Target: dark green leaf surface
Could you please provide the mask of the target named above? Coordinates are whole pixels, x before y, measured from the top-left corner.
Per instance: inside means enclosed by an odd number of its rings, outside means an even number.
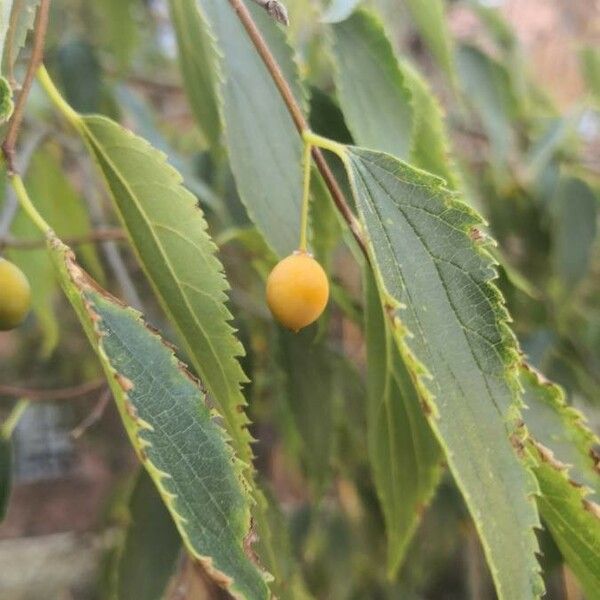
[[[119,550],[119,559],[116,568],[116,590],[114,597],[118,600],[162,600],[170,578],[174,571],[177,558],[181,549],[181,540],[172,518],[146,470],[141,470],[137,477],[128,505],[130,523],[127,529],[122,546]]]
[[[281,256],[289,254],[296,249],[299,229],[302,180],[301,163],[302,143],[289,114],[266,68],[229,3],[222,0],[187,0],[197,4],[214,42],[215,51],[219,58],[220,83],[218,96],[221,102],[221,113],[229,157],[240,195],[249,215],[273,249]],[[297,79],[297,70],[282,32],[265,11],[258,6],[250,6],[256,21],[298,100],[302,101],[302,94]]]
[[[385,519],[388,542],[388,572],[392,577],[396,574],[425,508],[429,503],[440,479],[442,455],[439,446],[423,413],[420,399],[396,345],[385,317],[375,282],[369,273],[367,277],[366,322],[368,372],[368,402],[367,419],[369,452],[374,481]]]
[[[414,125],[412,98],[391,46],[381,25],[373,15],[364,11],[357,11],[350,18],[333,26],[334,40],[334,55],[336,63],[336,84],[341,107],[354,139],[365,147],[381,150],[403,159],[408,158]]]
[[[228,286],[215,253],[216,249],[206,230],[206,223],[193,195],[182,186],[180,175],[165,162],[165,157],[147,143],[106,118],[90,116],[83,118],[83,133],[88,142],[112,192],[113,199],[141,263],[163,306],[184,342],[190,360],[222,413],[238,454],[246,463],[251,461],[250,437],[245,427],[248,421],[242,408],[246,403],[239,387],[246,379],[236,358],[244,353],[228,322],[231,316],[225,304]]]
[[[387,311],[395,310],[399,348],[413,378],[417,378],[417,386],[430,421],[441,443],[454,476],[464,496],[478,531],[501,599],[537,598],[543,589],[536,558],[537,544],[534,532],[539,520],[532,496],[537,488],[535,479],[519,460],[510,442],[518,415],[516,371],[516,343],[506,323],[507,315],[498,290],[490,281],[495,275],[491,258],[484,248],[475,246],[481,219],[463,203],[456,201],[440,180],[415,169],[390,156],[355,147],[345,149],[346,161],[361,219],[370,239],[371,252]]]
[[[211,578],[228,589],[238,599],[266,599],[269,595],[264,576],[245,553],[245,543],[251,532],[250,506],[251,500],[242,472],[243,467],[227,443],[227,437],[206,404],[206,394],[159,336],[147,328],[139,313],[117,303],[99,290],[74,261],[71,252],[50,233],[49,246],[65,292],[76,311],[92,345],[98,354],[131,442],[168,508],[187,549],[201,564]]]

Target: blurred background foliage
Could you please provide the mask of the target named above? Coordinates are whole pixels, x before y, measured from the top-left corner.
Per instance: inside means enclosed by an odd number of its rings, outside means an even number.
[[[186,17],[172,19],[164,0],[57,0],[52,4],[45,63],[76,111],[102,113],[120,121],[166,153],[204,209],[232,288],[230,306],[246,352],[242,365],[252,381],[245,387],[261,483],[272,502],[276,549],[281,553],[283,592],[298,598],[364,599],[368,598],[437,599],[494,598],[493,586],[471,521],[451,478],[446,476],[419,528],[396,581],[386,580],[383,523],[368,469],[365,435],[364,341],[359,324],[364,310],[359,271],[333,211],[321,202],[312,214],[315,254],[331,268],[333,303],[321,323],[298,336],[282,333],[266,312],[263,279],[275,260],[250,223],[236,192],[226,154],[212,143],[220,134],[215,104],[202,96],[206,82],[187,79],[187,94],[203,98],[190,109],[181,76],[190,68],[197,74],[199,65],[178,64],[175,24],[199,44],[207,42]],[[443,108],[454,162],[468,201],[486,216],[501,261],[500,282],[522,347],[532,364],[566,389],[569,403],[584,408],[595,431],[600,421],[600,244],[597,233],[600,186],[600,7],[586,0],[519,0],[435,2],[372,0],[365,2],[383,17],[389,38],[403,60],[425,75]],[[179,545],[169,518],[145,476],[140,476],[113,404],[107,404],[98,364],[58,287],[44,249],[34,247],[39,236],[4,185],[0,209],[0,249],[26,272],[34,289],[34,313],[18,331],[0,335],[0,410],[8,410],[16,393],[9,388],[31,388],[34,401],[14,433],[15,485],[6,520],[0,527],[0,594],[4,599],[101,598],[112,592],[127,600],[158,598],[176,568]],[[81,263],[113,293],[146,313],[149,322],[172,335],[131,251],[120,239],[119,226],[88,156],[55,113],[40,90],[33,87],[18,160],[40,212],[65,240],[79,240],[101,231],[102,241],[75,246]],[[320,18],[348,15],[357,0],[288,0],[291,39],[310,98],[311,124],[316,131],[343,142],[351,139],[337,104],[332,71],[331,40]],[[548,535],[540,535],[549,598],[580,598],[577,586]],[[78,386],[92,382],[77,398],[49,390]],[[25,49],[13,75],[19,81],[28,55]],[[315,179],[313,195],[326,194]],[[137,529],[131,522],[153,523]]]

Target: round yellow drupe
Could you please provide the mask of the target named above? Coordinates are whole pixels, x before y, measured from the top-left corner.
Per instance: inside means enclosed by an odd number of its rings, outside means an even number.
[[[29,282],[21,270],[14,264],[4,259],[0,258],[0,330],[6,331],[17,327],[26,317],[30,309],[31,303],[31,292]]]
[[[314,322],[323,312],[328,301],[329,291],[328,279],[324,270],[314,258],[308,252],[298,251],[279,262],[268,276],[266,290],[268,305],[275,318],[287,328],[296,332]]]

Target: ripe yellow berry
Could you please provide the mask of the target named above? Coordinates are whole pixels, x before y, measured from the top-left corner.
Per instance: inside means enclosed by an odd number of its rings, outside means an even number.
[[[266,291],[269,308],[276,319],[287,328],[296,332],[314,322],[323,312],[327,303],[329,294],[329,286],[327,277],[323,269],[315,259],[308,253],[304,251],[298,251],[279,262],[268,276]]]
[[[14,328],[24,321],[30,309],[31,303],[31,292],[29,282],[21,270],[14,264],[4,259],[0,258],[0,330],[9,330]]]

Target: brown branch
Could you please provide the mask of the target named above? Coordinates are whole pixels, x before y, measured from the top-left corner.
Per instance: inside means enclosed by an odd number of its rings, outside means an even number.
[[[101,389],[106,385],[106,379],[96,379],[76,386],[56,389],[46,389],[24,388],[7,385],[0,385],[0,396],[7,396],[15,398],[25,398],[33,402],[58,401],[65,400],[69,400],[85,396]]]
[[[255,24],[243,0],[229,0],[230,4],[236,13],[270,74],[287,108],[298,131],[302,135],[310,130],[308,123],[289,86],[276,60],[270,51],[262,35]],[[360,225],[348,204],[320,149],[313,146],[312,151],[313,159],[325,182],[336,206],[348,224],[365,257],[369,260],[367,246]]]
[[[64,243],[69,246],[75,246],[90,243],[96,243],[109,240],[116,240],[118,241],[127,239],[125,232],[117,228],[107,228],[103,229],[97,229],[85,235],[71,237],[62,239]],[[48,242],[44,239],[24,239],[8,237],[4,239],[0,238],[0,250],[7,248],[12,248],[22,250],[36,249],[45,247]]]
[[[31,56],[21,90],[15,105],[14,111],[8,125],[6,136],[2,145],[2,149],[6,162],[9,175],[16,172],[14,159],[15,157],[15,146],[21,124],[23,119],[26,101],[32,85],[37,70],[42,61],[43,57],[45,38],[48,23],[48,19],[50,0],[41,0],[36,16],[34,27],[34,35]]]
[[[73,439],[78,439],[91,427],[97,423],[102,417],[112,397],[111,390],[108,388],[103,391],[90,413],[72,430],[70,434]]]

